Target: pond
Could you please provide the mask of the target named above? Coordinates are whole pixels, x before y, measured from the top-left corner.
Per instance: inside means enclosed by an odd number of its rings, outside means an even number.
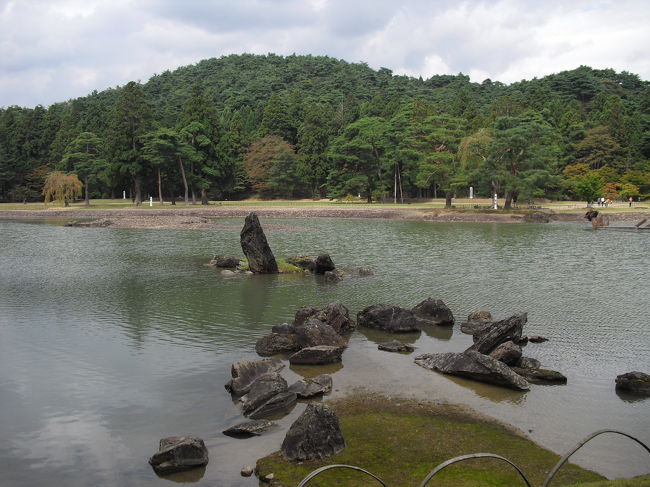
[[[243,441],[224,436],[221,431],[243,420],[240,410],[224,388],[234,361],[256,358],[254,343],[275,324],[291,321],[300,305],[322,306],[339,299],[355,314],[366,306],[381,302],[410,308],[427,297],[442,299],[460,322],[472,311],[486,309],[499,319],[521,311],[529,313],[525,334],[547,336],[549,342],[528,345],[523,353],[568,376],[567,386],[533,386],[529,392],[517,392],[442,375],[417,367],[412,358],[421,353],[465,350],[472,342],[459,328],[430,330],[404,337],[418,348],[411,356],[377,351],[377,343],[393,337],[364,330],[355,330],[341,364],[327,367],[287,367],[282,372],[288,382],[325,372],[333,373],[333,398],[353,393],[357,388],[462,404],[517,427],[538,443],[562,454],[591,432],[604,428],[621,429],[650,444],[650,401],[616,394],[615,375],[634,370],[650,372],[650,281],[648,277],[650,238],[646,235],[591,231],[582,224],[475,224],[369,220],[271,219],[261,220],[276,256],[329,252],[338,267],[353,271],[363,265],[375,269],[374,277],[353,276],[334,285],[312,275],[226,276],[206,264],[215,253],[240,256],[239,235],[243,220],[225,219],[218,222],[233,230],[201,231],[70,228],[52,224],[0,220],[0,421],[2,484],[7,486],[60,485],[73,486],[172,485],[169,479],[158,478],[146,462],[163,436],[194,435],[204,438],[211,454],[206,472],[172,479],[206,485],[253,486],[256,479],[240,477],[239,470],[262,456],[279,449],[285,431],[306,406],[300,402],[273,433]],[[575,462],[611,477],[648,473],[647,455],[638,445],[605,434],[575,455]]]

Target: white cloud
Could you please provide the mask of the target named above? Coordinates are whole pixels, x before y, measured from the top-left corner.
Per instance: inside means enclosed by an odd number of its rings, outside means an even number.
[[[399,3],[386,0],[308,0],[243,0],[235,3],[225,0],[111,0],[28,0],[3,2],[0,11],[0,106],[48,104],[127,82],[133,79],[145,81],[153,74],[208,58],[242,52],[327,55],[415,76],[466,73],[479,82],[486,77],[508,83],[586,65],[631,71],[646,79],[650,78],[650,62],[645,51],[650,42],[650,30],[646,26],[650,13],[650,3],[643,0],[598,1],[475,0],[408,0]]]

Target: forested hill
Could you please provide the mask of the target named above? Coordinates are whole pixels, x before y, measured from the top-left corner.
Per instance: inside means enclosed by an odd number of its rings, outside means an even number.
[[[156,75],[143,84],[134,83],[45,107],[30,109],[12,106],[0,109],[0,201],[38,200],[48,174],[77,175],[92,196],[120,195],[125,189],[138,200],[144,194],[201,198],[245,197],[256,193],[268,197],[330,196],[400,200],[420,196],[451,196],[473,185],[480,194],[498,193],[508,198],[563,197],[636,197],[650,194],[650,84],[631,73],[585,67],[511,85],[489,80],[473,84],[466,75],[437,75],[425,80],[395,75],[386,67],[375,71],[363,63],[351,63],[323,56],[288,56],[243,54],[211,59]]]

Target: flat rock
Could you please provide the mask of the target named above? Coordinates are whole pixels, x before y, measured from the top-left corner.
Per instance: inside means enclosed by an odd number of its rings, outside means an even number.
[[[364,277],[366,276],[370,276],[374,275],[374,272],[372,268],[368,267],[360,267],[358,270],[359,277],[360,276]]]
[[[328,373],[311,378],[305,378],[296,382],[289,386],[288,390],[297,394],[298,398],[305,399],[313,397],[318,395],[331,393],[332,387],[332,377]]]
[[[340,452],[345,448],[345,441],[336,414],[324,404],[309,404],[301,415],[290,427],[283,441],[281,449],[283,456],[289,460],[296,461],[302,461],[325,458]]]
[[[341,361],[342,354],[345,348],[333,346],[322,345],[320,346],[310,347],[304,348],[289,357],[289,362],[292,364],[315,365],[329,364]]]
[[[240,234],[240,243],[243,251],[248,261],[250,271],[254,273],[279,273],[277,263],[269,245],[258,218],[255,213],[251,213],[246,217],[245,222]]]
[[[314,259],[310,257],[303,255],[297,255],[288,258],[286,261],[295,266],[306,270],[313,271],[315,267]]]
[[[548,339],[544,337],[540,336],[529,336],[528,338],[531,343],[542,343],[548,341]]]
[[[287,353],[294,352],[300,349],[298,343],[296,334],[286,334],[272,333],[261,338],[256,342],[255,349],[260,356],[266,357],[282,353]]]
[[[422,367],[444,373],[502,386],[517,390],[529,390],[529,384],[525,379],[514,372],[506,365],[493,358],[475,351],[469,350],[461,353],[452,353],[426,354],[416,357],[415,362]]]
[[[271,429],[277,426],[277,423],[262,419],[260,420],[253,420],[240,423],[223,431],[223,434],[234,437],[243,437],[258,436]]]
[[[536,359],[522,356],[517,363],[516,366],[520,368],[534,369],[538,369],[542,366],[541,365],[540,361]]]
[[[148,461],[158,475],[164,475],[205,466],[208,462],[208,452],[203,440],[195,437],[182,436],[180,437],[169,437],[161,439],[159,445],[159,451],[152,456]]]
[[[252,383],[260,376],[267,373],[280,371],[284,366],[283,362],[278,358],[266,358],[254,361],[246,360],[238,362],[232,365],[231,370],[231,380],[224,386],[228,391],[235,395],[242,395],[247,393],[250,389]]]
[[[229,269],[237,268],[241,262],[239,258],[233,257],[227,257],[219,255],[215,255],[213,259],[210,264],[220,268],[224,268]]]
[[[285,391],[270,398],[263,404],[246,416],[252,419],[259,419],[280,414],[289,412],[297,402],[297,395],[293,392]]]
[[[387,342],[378,344],[378,349],[380,350],[392,352],[412,352],[416,349],[414,346],[406,344],[398,340],[394,340]]]
[[[416,317],[417,321],[420,326],[430,325],[449,326],[453,326],[454,322],[454,317],[452,312],[442,300],[428,298],[415,306],[411,310]]]
[[[635,393],[645,395],[650,395],[650,375],[642,372],[635,371],[631,372],[625,373],[616,377],[615,381],[617,390]]]
[[[420,330],[417,320],[413,312],[409,310],[395,306],[391,306],[383,304],[376,304],[365,308],[357,314],[357,323],[358,325],[394,333],[411,332]]]
[[[273,397],[283,392],[287,391],[288,386],[286,380],[277,372],[271,372],[260,376],[252,383],[248,393],[241,397],[240,400],[244,414],[245,415],[256,409]]]

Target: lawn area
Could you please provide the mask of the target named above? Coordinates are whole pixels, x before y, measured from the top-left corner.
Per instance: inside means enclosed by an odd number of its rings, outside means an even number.
[[[258,461],[260,479],[272,472],[275,476],[271,485],[293,487],[316,468],[333,464],[345,464],[358,466],[378,476],[389,486],[418,486],[432,469],[443,462],[457,456],[475,453],[493,453],[509,459],[521,469],[534,487],[541,484],[560,457],[545,449],[505,426],[449,405],[430,404],[402,398],[390,398],[372,395],[340,399],[327,404],[337,412],[347,446],[342,452],[327,459],[295,463],[284,460],[279,451]],[[517,472],[505,462],[488,458],[470,460],[448,467],[430,481],[428,485],[450,487],[490,486],[499,487],[525,485]],[[328,470],[311,481],[307,485],[324,487],[339,485],[348,487],[380,485],[361,473],[346,469]],[[586,482],[605,480],[600,475],[567,463],[552,481],[552,486],[577,485]]]

